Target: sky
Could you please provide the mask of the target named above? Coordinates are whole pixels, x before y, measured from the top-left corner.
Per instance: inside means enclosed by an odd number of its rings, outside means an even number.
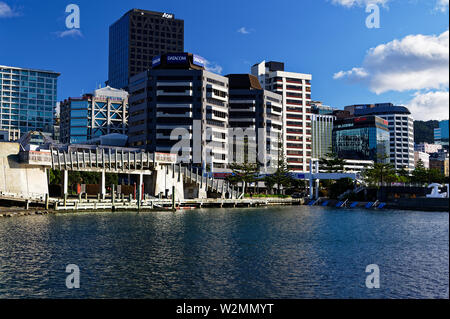
[[[338,108],[353,104],[391,103],[408,106],[417,120],[449,119],[449,0],[229,0],[225,1],[211,0],[126,0],[85,0],[53,1],[47,0],[0,0],[0,65],[24,67],[57,71],[61,73],[58,83],[58,101],[91,92],[108,79],[108,27],[130,9],[135,8],[171,13],[177,18],[185,20],[185,51],[199,54],[208,60],[208,67],[211,71],[225,75],[231,73],[250,73],[251,66],[264,60],[284,62],[286,71],[312,74],[312,99],[321,101],[326,105]],[[80,9],[80,28],[69,30],[66,25],[66,6],[76,4]],[[366,20],[372,21],[377,7],[379,14],[379,28],[368,28]]]

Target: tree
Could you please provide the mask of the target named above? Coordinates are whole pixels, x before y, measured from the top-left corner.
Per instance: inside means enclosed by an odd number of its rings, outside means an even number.
[[[320,167],[328,173],[333,173],[340,172],[344,171],[345,160],[338,157],[338,155],[334,153],[330,152],[330,153],[325,154],[325,156],[319,159],[319,163]]]
[[[386,161],[387,156],[380,156],[378,162],[374,164],[364,172],[364,176],[366,180],[369,184],[380,184],[397,181],[396,172],[394,166]]]
[[[264,180],[267,187],[271,186],[272,189],[275,184],[277,185],[277,194],[280,195],[281,193],[281,186],[289,188],[293,184],[295,180],[289,170],[284,155],[284,148],[279,135],[278,140],[278,152],[277,167],[275,172],[265,177]]]
[[[243,193],[245,193],[246,188],[247,184],[257,181],[257,176],[259,169],[258,164],[245,162],[242,164],[234,163],[230,164],[229,168],[231,169],[233,174],[228,176],[227,179],[231,184],[235,185],[241,182],[243,186]]]
[[[412,181],[416,183],[427,183],[428,181],[428,174],[427,170],[424,165],[423,161],[419,159],[413,172],[412,173]]]

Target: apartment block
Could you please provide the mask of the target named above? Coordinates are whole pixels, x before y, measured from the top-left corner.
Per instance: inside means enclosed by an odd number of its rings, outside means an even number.
[[[226,76],[229,80],[229,123],[230,129],[235,129],[238,134],[240,128],[247,132],[254,132],[248,136],[240,136],[237,134],[229,136],[229,147],[232,148],[230,162],[246,161],[251,162],[257,161],[260,165],[260,171],[267,172],[276,167],[280,150],[279,146],[282,142],[283,132],[283,107],[282,96],[267,90],[264,90],[256,77],[249,74],[231,74]]]
[[[305,172],[309,171],[309,163],[312,156],[311,92],[311,85],[312,75],[284,71],[284,63],[272,61],[268,63],[264,61],[254,65],[251,70],[252,75],[257,76],[263,88],[273,92],[279,94],[283,97],[283,138],[284,148],[289,170],[296,172]]]

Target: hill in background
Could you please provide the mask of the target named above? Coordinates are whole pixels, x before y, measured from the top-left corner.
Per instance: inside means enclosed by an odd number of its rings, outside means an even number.
[[[439,127],[439,121],[432,120],[430,121],[414,121],[414,142],[417,143],[424,143],[422,142],[430,143],[434,143],[434,129]]]

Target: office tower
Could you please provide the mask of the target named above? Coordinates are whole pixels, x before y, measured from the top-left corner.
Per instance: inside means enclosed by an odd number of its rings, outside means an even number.
[[[148,151],[165,152],[178,152],[179,160],[185,163],[193,163],[204,167],[208,165],[215,170],[225,169],[228,162],[228,78],[206,71],[204,67],[205,60],[199,56],[188,53],[175,53],[153,58],[153,69],[141,73],[131,78],[129,87],[130,95],[129,142],[131,146],[143,148]],[[174,149],[175,144],[185,141],[182,147]],[[173,132],[174,138],[170,139]]]
[[[342,119],[334,121],[333,134],[333,152],[343,159],[358,160],[370,160],[378,163],[383,162],[389,163],[389,133],[388,122],[377,116],[369,116]]]
[[[434,129],[434,137],[435,143],[443,146],[447,148],[448,150],[449,144],[449,120],[439,121],[439,128]]]
[[[184,52],[184,21],[179,19],[175,19],[174,14],[149,11],[137,9],[133,9],[124,14],[120,19],[110,26],[109,33],[109,74],[107,84],[114,88],[126,88],[128,85],[129,78],[151,68],[153,58],[162,54],[172,52]]]
[[[312,154],[311,106],[311,82],[312,76],[307,74],[288,72],[284,71],[284,63],[271,61],[267,62],[264,61],[254,65],[251,70],[252,74],[258,77],[262,87],[275,93],[280,94],[283,98],[283,134],[284,148],[289,169],[294,172],[305,172],[309,171],[309,164]]]
[[[120,90],[108,87],[95,90],[93,94],[86,94],[79,98],[70,98],[60,103],[60,141],[63,143],[71,143],[80,144],[85,143],[92,139],[105,135],[114,133],[123,134],[127,134],[128,102],[128,94],[125,90]]]
[[[248,132],[253,132],[253,135],[244,137],[235,135],[229,137],[229,146],[231,149],[232,158],[229,159],[230,162],[246,161],[251,162],[257,161],[260,165],[260,170],[266,172],[271,169],[276,168],[278,160],[279,145],[282,141],[283,132],[282,113],[283,106],[281,95],[263,89],[255,76],[248,74],[231,74],[226,76],[229,80],[229,123],[230,129],[236,129],[236,134],[240,128]]]
[[[20,130],[21,135],[30,131],[40,131],[47,135],[51,136],[53,128],[53,123],[54,111],[56,107],[57,91],[57,78],[61,74],[51,71],[5,66],[0,65],[0,129],[11,130]]]
[[[390,162],[398,169],[414,170],[414,121],[409,110],[403,106],[396,106],[391,103],[383,103],[381,104],[368,104],[347,106],[345,109],[355,116],[375,115],[381,117],[389,122],[390,140]]]

